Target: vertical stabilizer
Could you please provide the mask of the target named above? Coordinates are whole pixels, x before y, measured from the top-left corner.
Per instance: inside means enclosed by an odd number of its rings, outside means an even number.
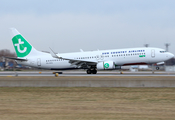
[[[15,28],[11,28],[12,34],[11,34],[13,45],[15,49],[17,56],[18,57],[22,58],[25,57],[33,55],[37,55],[38,51],[23,37]]]

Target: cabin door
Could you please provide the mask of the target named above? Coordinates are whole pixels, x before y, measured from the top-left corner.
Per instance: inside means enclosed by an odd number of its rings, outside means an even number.
[[[38,58],[37,61],[37,65],[40,66],[41,66],[41,58]]]

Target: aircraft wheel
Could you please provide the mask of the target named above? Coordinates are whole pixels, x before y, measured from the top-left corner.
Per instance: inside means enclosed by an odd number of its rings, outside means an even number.
[[[87,72],[87,74],[91,74],[91,70],[88,69]]]
[[[93,70],[92,73],[95,74],[97,73],[97,70]]]
[[[159,67],[156,67],[156,70],[159,70]]]

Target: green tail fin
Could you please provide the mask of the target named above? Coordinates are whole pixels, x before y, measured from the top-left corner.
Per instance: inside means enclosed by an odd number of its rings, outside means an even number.
[[[18,32],[15,28],[11,28],[12,32],[12,39],[13,45],[15,49],[17,56],[18,57],[25,57],[30,54],[30,53],[32,49],[32,45]]]

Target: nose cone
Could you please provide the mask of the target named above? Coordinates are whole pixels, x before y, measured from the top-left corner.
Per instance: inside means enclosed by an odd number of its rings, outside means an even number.
[[[170,53],[168,53],[168,57],[169,59],[174,58],[174,54]]]
[[[170,54],[171,58],[174,58],[175,57],[174,54],[170,53],[171,55]]]

